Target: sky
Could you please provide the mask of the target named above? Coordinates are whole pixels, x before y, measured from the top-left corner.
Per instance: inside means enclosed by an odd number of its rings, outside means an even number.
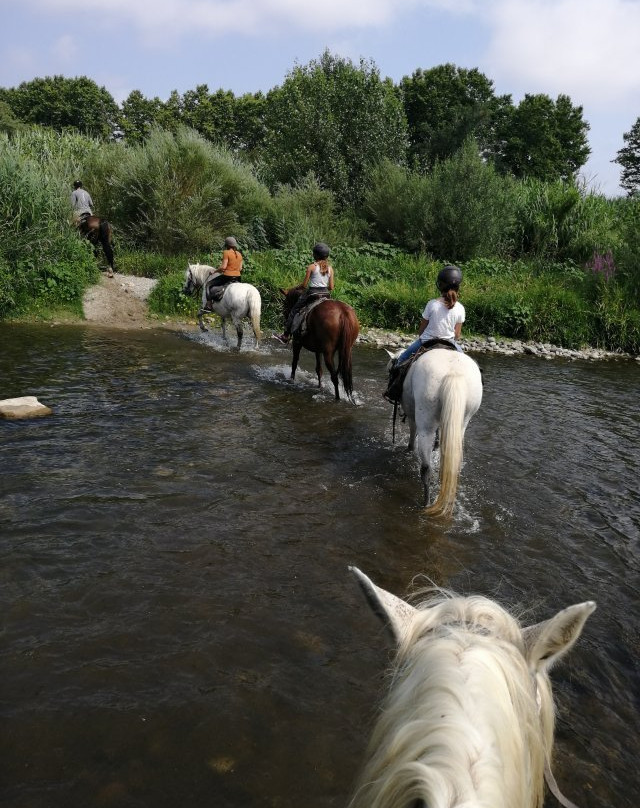
[[[220,88],[239,93],[265,91],[282,83],[290,69],[318,58],[325,49],[357,64],[361,58],[373,61],[382,75],[398,82],[419,68],[426,69],[448,62],[462,68],[477,68],[493,81],[496,95],[510,94],[515,104],[527,93],[567,94],[589,124],[591,155],[581,174],[588,187],[609,196],[620,195],[620,166],[611,162],[624,144],[623,136],[640,116],[640,0],[107,0],[100,2],[73,0],[0,0],[0,87],[12,87],[35,78],[54,75],[87,76],[108,90],[119,103],[135,88],[147,96],[166,100],[173,89],[181,93],[206,83],[212,92]]]

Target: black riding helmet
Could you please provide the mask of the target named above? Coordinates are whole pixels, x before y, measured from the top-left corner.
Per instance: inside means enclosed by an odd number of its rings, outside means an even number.
[[[80,180],[76,180],[73,184],[74,189],[77,189],[82,187],[83,185],[81,181]]]
[[[446,293],[449,289],[453,289],[457,290],[462,280],[462,273],[458,266],[452,265],[446,265],[438,274],[436,283],[438,288],[441,293]]]
[[[327,244],[323,243],[316,243],[313,248],[313,258],[317,260],[324,260],[328,258],[330,254],[330,249]]]

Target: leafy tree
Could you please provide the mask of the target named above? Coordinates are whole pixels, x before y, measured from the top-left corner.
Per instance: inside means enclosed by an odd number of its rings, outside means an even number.
[[[4,132],[8,134],[13,134],[16,132],[21,130],[24,126],[15,116],[11,108],[7,102],[3,100],[0,100],[0,132]]]
[[[161,105],[158,114],[158,125],[162,128],[175,134],[181,125],[182,117],[182,100],[180,95],[177,90],[173,90],[170,94],[169,99]]]
[[[139,90],[133,90],[122,104],[122,129],[124,133],[125,139],[128,144],[138,144],[144,141],[150,135],[153,128],[159,125],[163,105],[159,98],[149,99],[145,98]]]
[[[622,167],[620,184],[627,192],[628,196],[633,196],[640,195],[640,116],[629,132],[623,133],[623,139],[625,143],[624,147],[618,151],[616,159],[611,162],[616,162]]]
[[[119,120],[119,108],[110,93],[90,79],[85,77],[67,78],[59,76],[37,78],[29,82],[23,82],[17,87],[4,92],[4,99],[10,106],[15,116],[24,123],[34,123],[54,128],[59,131],[74,128],[86,134],[107,139],[111,135]]]
[[[357,204],[361,199],[371,167],[385,157],[394,161],[403,161],[406,149],[406,124],[401,103],[390,80],[382,80],[374,63],[363,60],[356,67],[351,61],[334,56],[326,50],[321,57],[305,66],[297,66],[287,76],[282,86],[268,92],[266,104],[266,140],[264,154],[266,172],[272,184],[282,183],[294,185],[310,173],[316,176],[322,188],[333,191],[339,204],[344,206]]]
[[[437,162],[432,171],[426,174],[417,170],[408,170],[387,163],[379,165],[373,173],[371,183],[366,195],[366,208],[372,236],[415,251],[425,251],[442,260],[465,261],[473,257],[499,254],[507,249],[515,180],[499,175],[493,166],[482,159],[477,143],[469,137],[451,158]]]
[[[233,150],[243,152],[250,160],[259,160],[263,149],[266,136],[265,118],[266,98],[261,92],[254,94],[248,93],[235,100],[233,138],[227,143]]]
[[[493,87],[493,82],[477,69],[464,69],[448,63],[425,71],[419,68],[412,75],[401,80],[400,87],[408,124],[410,161],[413,165],[423,168],[430,168],[439,160],[446,159],[455,153],[469,136],[473,136],[484,147],[492,130],[491,123],[494,115],[505,104],[511,104],[509,96],[495,98]]]
[[[527,94],[518,106],[503,116],[496,135],[499,143],[495,156],[498,167],[521,178],[533,178],[552,182],[559,179],[571,181],[586,161],[590,152],[587,140],[589,125],[582,117],[582,107],[574,107],[567,95],[559,95],[555,102],[545,94]]]

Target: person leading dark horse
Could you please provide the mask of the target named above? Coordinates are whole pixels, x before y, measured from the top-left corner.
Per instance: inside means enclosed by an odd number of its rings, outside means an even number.
[[[83,232],[83,225],[86,225],[86,220],[93,215],[93,202],[91,196],[88,191],[83,188],[83,184],[80,180],[76,180],[73,184],[74,189],[70,196],[73,213],[74,224]]]
[[[73,182],[74,189],[70,197],[73,214],[73,221],[79,232],[89,240],[94,246],[101,245],[103,249],[109,265],[107,276],[113,278],[114,270],[114,258],[112,244],[112,228],[108,221],[97,216],[93,215],[93,201],[89,192],[83,188],[83,184],[79,179]]]

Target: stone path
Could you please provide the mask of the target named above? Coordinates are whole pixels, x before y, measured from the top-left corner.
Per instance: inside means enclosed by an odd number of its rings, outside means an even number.
[[[87,289],[83,299],[83,312],[87,323],[115,328],[133,329],[158,327],[158,323],[149,320],[148,313],[147,300],[151,291],[157,282],[155,279],[143,278],[116,273],[112,279],[103,274],[98,284]]]

